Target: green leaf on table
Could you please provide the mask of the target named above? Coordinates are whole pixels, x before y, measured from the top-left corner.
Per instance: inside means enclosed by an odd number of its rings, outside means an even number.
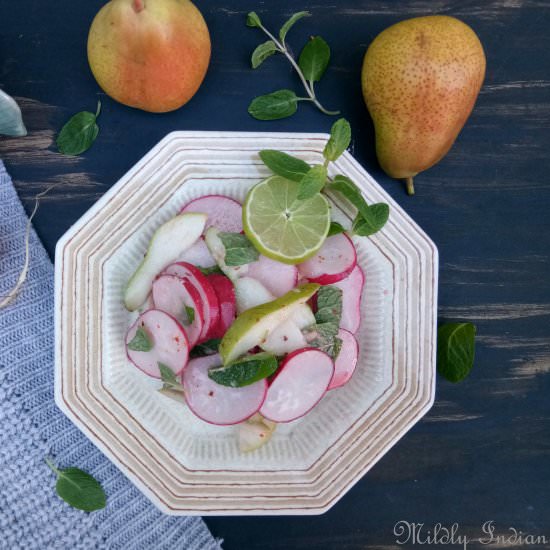
[[[259,120],[273,120],[285,118],[293,115],[296,111],[298,98],[294,92],[290,90],[283,89],[266,95],[259,96],[252,100],[248,108],[249,114]]]
[[[250,241],[245,235],[238,233],[220,232],[219,237],[225,249],[225,254],[224,261],[227,266],[238,266],[254,262],[259,258],[259,253]]]
[[[278,361],[275,356],[265,352],[244,356],[232,362],[225,366],[211,368],[208,372],[208,376],[217,383],[226,386],[235,387],[241,387],[246,386],[270,376],[278,369]]]
[[[438,330],[437,353],[437,365],[438,373],[451,382],[455,383],[459,382],[468,376],[472,368],[475,354],[475,344],[476,326],[470,323],[448,323],[439,326]]]
[[[322,165],[316,165],[311,168],[302,178],[299,183],[297,195],[297,199],[304,200],[312,197],[322,190],[327,180],[327,168]]]
[[[163,384],[163,389],[169,389],[174,390],[183,391],[183,387],[182,385],[171,368],[161,362],[158,362],[158,366]]]
[[[219,352],[219,346],[222,340],[218,338],[214,338],[201,343],[194,346],[190,353],[190,358],[202,357],[215,354]]]
[[[261,21],[259,17],[256,13],[256,12],[252,11],[247,14],[246,25],[250,27],[261,27]]]
[[[330,285],[320,286],[316,296],[317,309],[315,316],[317,323],[335,323],[337,328],[339,326],[342,313],[342,290],[337,287]]]
[[[330,58],[330,48],[323,38],[317,36],[311,38],[301,51],[298,63],[306,80],[310,82],[315,82],[320,80],[324,73],[328,65]]]
[[[194,308],[186,305],[185,307],[185,311],[187,320],[187,324],[193,324],[193,323],[195,319],[195,312]]]
[[[369,236],[379,231],[386,223],[389,217],[389,206],[385,203],[376,203],[369,206],[367,211],[368,215],[365,217],[364,213],[358,213],[352,224],[352,231],[359,236]]]
[[[261,159],[267,167],[271,169],[275,174],[295,182],[300,182],[310,169],[310,165],[302,160],[282,152],[274,150],[262,150],[259,154]]]
[[[83,111],[76,114],[63,126],[57,138],[56,142],[58,149],[62,154],[69,155],[78,155],[84,152],[90,148],[96,139],[99,132],[99,128],[97,124],[97,119],[100,113],[102,103],[98,101],[97,109],[95,114],[88,111]]]
[[[339,234],[345,232],[345,228],[340,224],[337,222],[332,221],[334,222],[331,222],[327,236],[328,237]]]
[[[297,21],[303,18],[312,15],[307,11],[299,11],[301,12],[294,13],[284,24],[281,28],[279,34],[280,41],[284,44],[288,31],[292,28]]]
[[[94,477],[82,470],[72,467],[59,470],[50,459],[46,458],[46,462],[57,476],[56,489],[58,496],[74,508],[88,512],[96,511],[105,507],[106,503],[106,496],[101,484]]]
[[[147,352],[151,350],[153,346],[151,339],[144,327],[140,326],[139,325],[134,336],[127,346],[131,351]]]
[[[221,270],[219,266],[215,265],[214,266],[205,268],[201,267],[197,267],[201,272],[203,274],[207,276],[211,274],[222,274],[223,276],[223,271]]]
[[[276,44],[271,40],[269,40],[257,46],[253,52],[251,58],[251,62],[252,68],[256,69],[258,67],[263,63],[263,61],[278,51]]]
[[[351,141],[351,127],[347,119],[341,118],[334,123],[331,129],[331,135],[324,149],[323,154],[327,161],[334,161],[338,159],[349,146]]]

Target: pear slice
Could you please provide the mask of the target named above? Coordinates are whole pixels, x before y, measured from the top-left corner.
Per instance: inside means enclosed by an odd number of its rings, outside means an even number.
[[[309,283],[291,290],[281,297],[274,300],[247,310],[238,316],[221,341],[219,351],[224,364],[228,363],[243,355],[249,350],[263,343],[271,331],[290,318],[297,308],[309,300],[321,286],[315,283]]]
[[[184,213],[173,218],[158,228],[151,239],[145,257],[129,281],[125,291],[124,304],[128,310],[133,311],[140,307],[149,294],[154,277],[165,267],[176,260],[181,254],[195,243],[203,232],[207,218],[206,214],[196,213]]]

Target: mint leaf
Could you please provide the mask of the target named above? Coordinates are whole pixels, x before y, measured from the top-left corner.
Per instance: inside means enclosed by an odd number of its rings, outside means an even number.
[[[54,465],[52,461],[46,458],[46,463],[57,475],[56,489],[58,496],[74,508],[88,512],[90,512],[104,508],[106,504],[106,496],[101,484],[94,477],[82,470],[73,467],[60,470]]]
[[[206,268],[198,267],[198,268],[201,272],[203,274],[207,276],[211,274],[222,274],[223,276],[223,271],[219,268],[220,267],[216,265],[211,267]]]
[[[267,167],[271,169],[275,174],[295,182],[300,182],[309,171],[311,169],[310,165],[302,160],[282,152],[274,150],[262,150],[259,154],[261,159]]]
[[[437,365],[438,373],[451,382],[455,383],[459,382],[468,376],[472,368],[475,354],[475,344],[476,326],[470,323],[449,323],[439,326],[438,330],[437,353]]]
[[[250,115],[259,120],[275,120],[288,117],[295,113],[297,109],[297,102],[299,99],[293,91],[284,89],[257,97],[249,104],[248,111]]]
[[[254,262],[259,258],[259,253],[254,247],[250,241],[245,235],[238,233],[220,232],[218,235],[225,249],[225,254],[224,261],[227,266],[238,266]]]
[[[315,347],[336,358],[341,348],[342,342],[336,335],[337,335],[339,328],[337,322],[325,322],[323,323],[318,323],[304,330],[304,335],[309,346]]]
[[[256,13],[256,12],[252,11],[247,14],[247,16],[246,25],[250,27],[261,27],[261,21],[259,17]]]
[[[162,362],[158,362],[158,366],[160,371],[161,379],[163,383],[163,389],[170,389],[174,390],[183,391],[183,386],[178,380],[173,370]]]
[[[280,29],[279,36],[281,43],[285,43],[286,36],[288,32],[295,23],[302,18],[312,15],[306,11],[302,11],[294,14],[288,19]]]
[[[316,298],[317,302],[317,309],[315,316],[317,323],[335,323],[337,328],[339,326],[342,313],[342,290],[334,286],[328,285],[319,287]]]
[[[333,180],[330,186],[330,190],[336,191],[343,195],[361,214],[368,212],[368,205],[362,196],[359,190],[351,180],[346,176],[338,175],[333,178]]]
[[[345,232],[345,228],[340,224],[337,222],[331,222],[327,236],[328,237]]]
[[[189,306],[185,306],[185,311],[188,323],[189,324],[193,324],[193,323],[195,319],[195,309]]]
[[[128,349],[135,351],[144,352],[149,352],[153,347],[152,341],[143,326],[139,326],[133,338],[127,345]]]
[[[377,204],[370,205],[367,212],[368,216],[366,218],[363,213],[359,213],[354,220],[352,227],[352,231],[359,236],[368,236],[377,232],[385,225],[389,217],[389,206],[385,203],[375,203]]]
[[[310,82],[315,82],[320,80],[324,73],[328,65],[330,58],[330,48],[326,42],[319,35],[310,39],[300,54],[298,63],[306,80]]]
[[[298,188],[297,199],[302,200],[311,198],[322,190],[327,180],[327,168],[322,165],[318,165],[312,167],[304,176],[300,182]]]
[[[257,46],[253,53],[251,57],[251,64],[254,69],[258,68],[263,62],[266,59],[278,51],[276,44],[271,40],[269,40]]]
[[[190,352],[190,358],[202,357],[218,353],[220,343],[222,339],[216,338],[215,339],[211,339],[196,345]]]
[[[276,357],[266,352],[241,357],[225,366],[212,368],[208,372],[208,376],[217,383],[226,386],[235,387],[241,387],[246,386],[263,379],[273,374],[278,369],[278,361]]]
[[[349,123],[346,119],[342,118],[334,123],[331,129],[331,135],[324,149],[323,154],[327,161],[334,161],[338,159],[349,146],[351,141],[351,128]]]
[[[96,113],[85,111],[80,112],[71,117],[68,121],[62,128],[56,140],[57,147],[60,153],[73,156],[81,154],[90,148],[97,137],[99,132],[99,128],[96,122],[101,109],[101,101],[98,101]]]

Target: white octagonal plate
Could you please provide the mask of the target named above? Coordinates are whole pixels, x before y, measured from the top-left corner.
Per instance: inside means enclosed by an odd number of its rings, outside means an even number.
[[[124,351],[124,335],[133,317],[122,306],[123,287],[141,260],[153,231],[193,198],[217,192],[242,200],[249,188],[270,173],[257,156],[260,149],[280,149],[312,163],[320,162],[327,134],[302,134],[200,132],[176,132],[168,135],[115,185],[60,239],[56,249],[56,403],[72,420],[161,510],[173,514],[319,514],[329,509],[430,408],[434,397],[438,257],[435,245],[347,152],[329,168],[331,176],[342,172],[359,186],[368,203],[389,202],[390,218],[383,230],[369,238],[355,238],[359,262],[366,275],[360,332],[360,360],[354,376],[345,387],[329,392],[315,409],[299,421],[279,426],[272,440],[257,452],[239,454],[234,427],[212,427],[193,416],[183,405],[155,391],[160,385],[130,365]],[[346,225],[354,213],[350,205],[332,196],[334,217]]]

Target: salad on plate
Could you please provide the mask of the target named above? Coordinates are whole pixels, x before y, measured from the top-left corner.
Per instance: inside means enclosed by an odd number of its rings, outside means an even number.
[[[161,392],[185,402],[191,411],[203,421],[222,426],[239,424],[239,446],[243,452],[255,450],[269,440],[277,424],[291,422],[310,412],[327,393],[350,382],[358,361],[359,346],[355,336],[361,322],[361,297],[366,277],[357,262],[357,252],[351,235],[371,235],[387,221],[388,207],[384,204],[367,205],[357,188],[345,175],[328,178],[327,166],[349,146],[349,126],[343,118],[335,124],[324,152],[325,164],[311,167],[302,160],[277,151],[262,151],[259,156],[275,174],[250,188],[243,204],[225,195],[207,195],[191,201],[173,218],[156,229],[142,262],[128,282],[124,297],[124,307],[139,314],[127,332],[125,342],[128,360],[145,374],[162,382]],[[332,221],[327,192],[338,192],[356,207],[358,213],[349,231]]]

